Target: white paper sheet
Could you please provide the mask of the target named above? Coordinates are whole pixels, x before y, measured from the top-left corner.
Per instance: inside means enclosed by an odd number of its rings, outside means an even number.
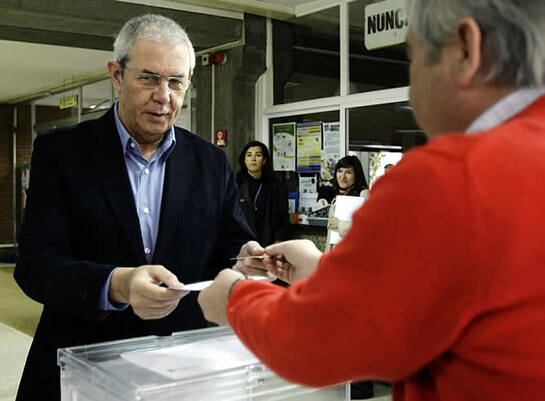
[[[359,209],[365,202],[365,198],[356,196],[336,195],[334,216],[340,220],[347,220],[351,221],[353,213]],[[335,245],[339,243],[342,238],[337,230],[331,230],[329,237],[329,243]]]
[[[172,379],[190,378],[219,371],[248,365],[257,362],[256,357],[234,336],[204,340],[194,343],[148,351],[129,352],[121,354],[122,358],[141,367],[152,371]]]
[[[189,291],[200,291],[206,288],[212,284],[214,280],[209,280],[205,281],[197,282],[189,284],[185,284],[182,288],[178,289],[172,288],[172,290]],[[265,280],[268,278],[264,276],[254,275],[250,275],[246,277],[255,281]]]
[[[190,284],[187,284],[183,286],[182,290],[189,291],[200,291],[206,288],[212,284],[213,280],[206,280],[208,281],[203,281]]]
[[[364,203],[364,198],[357,196],[353,196],[337,195],[336,200],[335,211],[334,216],[341,220],[351,220],[353,213],[359,209]]]

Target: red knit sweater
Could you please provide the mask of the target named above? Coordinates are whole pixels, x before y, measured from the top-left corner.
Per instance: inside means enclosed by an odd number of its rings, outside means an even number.
[[[307,280],[299,282],[287,289],[260,282],[245,281],[236,286],[228,306],[230,324],[246,345],[273,370],[290,380],[313,386],[322,386],[357,379],[380,379],[394,382],[394,400],[419,401],[457,401],[484,400],[545,401],[545,97],[511,120],[488,132],[473,135],[453,134],[440,137],[425,146],[409,152],[399,164],[376,183],[369,201],[355,214],[352,228],[340,244],[321,258],[317,272]]]

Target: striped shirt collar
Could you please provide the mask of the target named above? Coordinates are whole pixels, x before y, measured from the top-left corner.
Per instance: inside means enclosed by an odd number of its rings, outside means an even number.
[[[539,98],[545,95],[545,88],[542,87],[538,88],[521,88],[504,97],[475,119],[466,131],[468,133],[473,133],[486,130],[491,129],[503,123],[522,111]]]

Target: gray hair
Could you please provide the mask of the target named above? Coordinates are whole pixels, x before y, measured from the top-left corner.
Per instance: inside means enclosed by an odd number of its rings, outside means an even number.
[[[192,44],[186,32],[181,26],[171,19],[160,15],[150,14],[135,17],[127,21],[119,33],[114,43],[114,59],[121,64],[125,64],[129,59],[131,50],[135,40],[139,38],[161,43],[165,43],[171,45],[185,44],[187,46],[190,58],[190,75],[192,75],[195,65],[195,52]]]
[[[472,16],[479,25],[483,35],[483,57],[487,82],[502,85],[512,85],[516,87],[532,87],[545,85],[545,0],[410,0],[411,5],[410,18],[410,28],[417,39],[424,42],[429,63],[439,61],[441,47],[452,37],[457,23],[461,18]]]

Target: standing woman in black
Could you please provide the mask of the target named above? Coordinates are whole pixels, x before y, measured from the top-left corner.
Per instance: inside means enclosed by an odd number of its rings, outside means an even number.
[[[256,235],[260,245],[264,247],[273,243],[289,239],[289,231],[288,194],[284,185],[274,178],[272,164],[266,145],[258,141],[252,141],[245,145],[240,153],[239,160],[240,169],[236,177],[241,195],[240,204],[250,226]]]

